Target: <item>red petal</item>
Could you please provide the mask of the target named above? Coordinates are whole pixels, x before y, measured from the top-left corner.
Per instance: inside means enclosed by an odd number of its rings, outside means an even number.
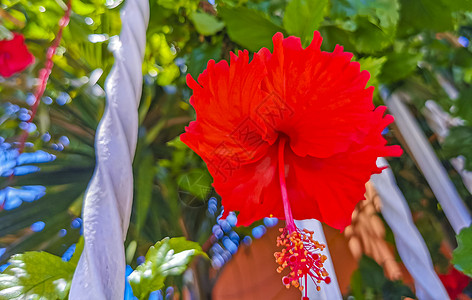
[[[196,121],[191,123],[186,129],[186,133],[181,136],[181,140],[190,147],[208,163],[212,164],[217,168],[215,164],[222,160],[229,160],[236,164],[252,162],[264,156],[269,146],[267,142],[269,135],[273,141],[276,135],[273,129],[260,122],[256,114],[257,108],[266,95],[259,87],[262,79],[265,75],[265,67],[256,54],[249,64],[249,56],[247,51],[241,52],[237,56],[232,54],[230,66],[225,60],[218,63],[210,61],[206,69],[198,78],[198,84],[189,74],[186,81],[193,92],[190,102],[197,112]]]
[[[13,39],[9,40],[4,40],[0,41],[0,75],[4,77],[9,77],[16,73],[22,71],[34,62],[34,57],[28,50],[24,42],[24,38],[21,34],[14,33]]]
[[[352,54],[343,51],[343,47],[337,46],[333,53],[320,51],[321,39],[319,33],[315,32],[314,39],[309,47],[303,49],[299,39],[294,37],[283,39],[282,34],[276,34],[273,39],[274,43],[274,51],[272,55],[265,50],[259,52],[266,61],[268,74],[263,87],[270,94],[277,95],[282,101],[285,112],[275,125],[277,129],[283,132],[291,138],[291,146],[295,153],[301,156],[309,155],[317,157],[327,157],[347,150],[353,142],[360,142],[369,130],[369,115],[374,108],[372,101],[373,88],[364,89],[370,76],[366,71],[360,72],[360,65],[356,62],[350,62]]]
[[[226,212],[233,211],[238,211],[238,225],[247,226],[253,222],[272,215],[283,218],[283,212],[282,201],[277,173],[277,146],[273,145],[268,150],[266,156],[262,159],[254,163],[240,166],[232,170],[228,170],[224,175],[220,174],[215,174],[215,169],[210,167],[209,169],[214,179],[213,185],[216,191],[222,198],[222,203]]]
[[[400,156],[402,152],[401,148],[397,146],[385,146],[386,142],[381,133],[385,125],[394,120],[389,114],[382,118],[384,107],[375,110],[374,117],[376,124],[372,127],[363,144],[353,144],[346,152],[334,155],[328,158],[300,157],[290,152],[287,153],[286,163],[290,168],[287,177],[287,186],[289,190],[289,197],[292,203],[292,211],[295,219],[315,218],[335,228],[342,230],[351,223],[352,212],[359,201],[364,199],[365,185],[373,173],[380,173],[381,169],[376,166],[376,159],[381,156]]]

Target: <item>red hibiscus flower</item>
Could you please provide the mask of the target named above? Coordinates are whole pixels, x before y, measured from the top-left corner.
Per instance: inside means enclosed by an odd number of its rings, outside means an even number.
[[[447,291],[451,299],[454,300],[458,298],[458,297],[468,285],[470,282],[470,278],[457,270],[453,267],[450,267],[447,274],[440,274],[438,275],[440,279]]]
[[[292,220],[314,218],[340,230],[351,223],[351,215],[356,203],[364,198],[365,184],[373,173],[382,172],[376,165],[377,157],[402,155],[399,146],[387,146],[381,132],[394,118],[384,114],[385,107],[375,108],[372,102],[373,87],[365,88],[370,75],[367,71],[360,71],[359,63],[351,62],[352,54],[343,51],[342,46],[337,46],[332,53],[320,51],[322,39],[319,33],[315,32],[313,42],[303,50],[299,38],[293,37],[284,38],[280,32],[273,37],[274,51],[263,48],[250,59],[248,51],[239,51],[238,55],[231,54],[230,63],[209,61],[207,68],[198,78],[198,84],[191,76],[187,76],[188,86],[194,91],[190,101],[196,112],[196,121],[190,123],[181,139],[205,161],[214,180],[213,185],[220,196],[226,212],[238,210],[238,225],[247,225],[264,217],[271,216],[287,220],[278,244],[286,248],[275,254],[282,271],[287,266],[292,270],[283,280],[284,284],[297,286],[300,278],[309,275],[319,282],[329,278],[322,265],[326,257],[314,252],[323,250],[324,246],[316,243],[309,232],[299,231]]]
[[[34,57],[28,50],[24,42],[24,37],[20,34],[14,33],[13,39],[9,40],[0,40],[0,75],[4,77],[9,77],[16,73],[21,72],[34,62]]]

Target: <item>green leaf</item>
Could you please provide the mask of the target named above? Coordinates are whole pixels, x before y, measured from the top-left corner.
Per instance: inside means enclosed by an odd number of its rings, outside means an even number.
[[[391,28],[396,26],[400,17],[399,12],[400,6],[398,0],[367,0],[363,1],[357,0],[334,0],[332,3],[331,12],[333,16],[344,17],[351,17],[360,16],[367,17],[382,28]]]
[[[467,228],[462,229],[456,237],[457,238],[458,246],[453,252],[453,257],[452,262],[457,269],[472,278],[472,254],[471,256],[472,250],[472,226]]]
[[[472,149],[472,126],[459,126],[451,128],[451,129],[443,144],[443,152],[446,157],[451,158],[456,157],[461,155],[465,157],[465,169],[472,170],[472,152],[469,150]]]
[[[73,12],[80,15],[87,16],[93,13],[96,9],[96,8],[94,5],[85,3],[83,1],[79,0],[75,0],[71,2]]]
[[[44,252],[27,252],[15,255],[9,260],[10,265],[0,276],[0,299],[4,300],[13,299],[46,299],[50,300],[61,299],[66,299],[70,288],[70,284],[75,270],[75,265],[64,261],[60,257]]]
[[[74,254],[73,255],[69,262],[69,264],[73,265],[75,270],[75,268],[79,261],[79,260],[84,248],[84,239],[83,235],[81,235],[78,242],[77,242]]]
[[[444,2],[454,2],[454,1],[428,0],[401,0],[400,27],[402,30],[408,34],[414,34],[414,29],[419,30],[430,29],[436,31],[445,31],[453,29],[453,22],[451,8]]]
[[[272,36],[278,32],[283,32],[283,28],[275,24],[271,21],[263,14],[261,12],[243,7],[229,8],[231,7],[223,6],[219,8],[219,13],[226,24],[227,28],[228,34],[233,41],[246,48],[251,51],[258,51],[260,48],[265,47],[272,49]]]
[[[403,52],[397,53],[393,52],[387,56],[387,60],[384,64],[379,79],[383,83],[392,83],[405,78],[409,76],[412,72],[416,70],[418,61],[422,59],[422,54],[418,53],[407,53]]]
[[[367,3],[363,8],[362,6],[361,15],[363,14],[372,16],[376,16],[379,20],[379,25],[383,28],[388,28],[395,27],[399,20],[400,16],[399,12],[400,6],[398,0],[370,0],[372,1],[367,1],[368,5]]]
[[[354,272],[351,277],[351,285],[352,293],[356,299],[380,299],[391,300],[402,299],[406,296],[415,298],[411,290],[400,281],[390,281],[385,277],[383,268],[373,259],[364,255],[359,262],[359,269]]]
[[[200,46],[193,49],[189,56],[188,69],[188,73],[192,75],[195,79],[206,67],[207,62],[211,59],[218,60],[221,58],[221,48],[222,44],[220,40],[217,44],[213,45],[208,43],[204,43]]]
[[[133,290],[134,295],[141,299],[146,299],[152,291],[160,289],[164,286],[164,282],[167,276],[172,275],[180,275],[185,271],[192,258],[197,255],[202,255],[206,257],[199,244],[195,242],[189,241],[182,237],[178,238],[165,238],[161,241],[150,247],[147,253],[145,262],[139,266],[132,272],[128,278]]]
[[[458,99],[457,100],[457,110],[455,114],[467,122],[467,124],[472,126],[472,88],[469,87],[469,88],[462,90]]]
[[[360,64],[361,68],[361,70],[367,70],[370,74],[371,76],[369,80],[368,85],[377,86],[378,84],[378,80],[377,78],[381,72],[383,64],[386,62],[387,58],[383,56],[378,58],[369,56],[370,57],[365,57],[358,60]]]
[[[198,33],[199,33],[203,35],[213,35],[222,30],[225,26],[223,22],[218,21],[216,17],[212,15],[205,13],[198,12],[194,12],[190,17],[190,18],[194,25]]]
[[[212,178],[209,173],[200,169],[194,169],[179,176],[178,181],[178,186],[186,192],[202,200],[206,199],[211,189]]]
[[[472,11],[472,0],[455,0],[453,1],[445,1],[445,4],[449,6],[453,11]]]
[[[392,44],[394,36],[389,32],[376,25],[364,18],[358,20],[358,26],[355,32],[351,36],[351,42],[355,47],[358,52],[365,53],[375,53],[380,51]]]
[[[320,32],[323,38],[323,42],[320,48],[325,51],[333,51],[333,50],[337,44],[342,45],[346,51],[351,52],[355,52],[356,50],[354,45],[351,41],[352,32],[338,27],[339,26],[323,26],[320,28]]]
[[[384,275],[382,267],[378,265],[376,261],[369,257],[364,255],[359,263],[359,268],[363,282],[366,286],[371,287],[379,291],[387,280]]]
[[[152,197],[152,193],[154,177],[155,173],[155,165],[152,153],[147,153],[144,158],[140,161],[138,171],[135,184],[136,186],[135,194],[136,192],[136,232],[138,236],[147,218]]]
[[[370,74],[370,78],[368,82],[368,86],[375,86],[374,95],[374,101],[376,104],[382,102],[378,95],[379,93],[379,87],[378,89],[379,82],[378,77],[381,72],[383,64],[386,62],[387,58],[384,56],[378,58],[370,56],[369,57],[365,57],[358,60],[361,66],[361,70],[367,70]]]
[[[415,295],[408,286],[407,286],[401,281],[391,281],[387,280],[384,284],[382,288],[382,299],[385,300],[390,300],[405,299],[405,297],[415,298]]]
[[[283,22],[284,27],[289,34],[300,37],[303,44],[310,42],[313,36],[313,32],[319,27],[325,13],[325,9],[328,3],[328,0],[292,0],[287,5],[285,11]]]

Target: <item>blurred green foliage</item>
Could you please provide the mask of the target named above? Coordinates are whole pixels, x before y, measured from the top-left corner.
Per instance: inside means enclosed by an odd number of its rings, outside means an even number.
[[[129,281],[132,287],[134,295],[140,299],[147,299],[150,293],[165,287],[164,282],[167,276],[174,275],[172,276],[180,275],[186,270],[188,265],[194,256],[201,255],[208,257],[202,250],[199,244],[195,242],[188,241],[184,238],[166,238],[150,247],[146,255],[146,261],[137,267],[129,277]]]
[[[472,227],[468,227],[461,230],[461,232],[457,235],[458,247],[454,250],[452,262],[458,270],[471,277],[472,277],[472,257],[470,254],[472,251]]]
[[[404,297],[415,297],[414,293],[400,281],[391,281],[386,278],[382,267],[375,262],[372,258],[364,255],[359,262],[359,268],[351,275],[351,284],[352,294],[355,298],[360,300],[377,299],[391,300],[400,299]]]
[[[135,258],[145,254],[154,243],[167,236],[182,236],[204,245],[210,235],[212,221],[206,215],[206,192],[212,193],[210,177],[202,160],[177,139],[186,124],[194,118],[194,112],[188,101],[191,94],[185,83],[185,76],[189,74],[196,78],[205,68],[208,60],[229,59],[229,52],[244,49],[257,52],[261,47],[271,48],[273,34],[277,32],[299,36],[305,46],[310,42],[314,30],[319,30],[323,37],[322,49],[331,52],[336,44],[344,45],[371,75],[370,84],[376,86],[375,103],[383,103],[378,93],[380,85],[410,94],[411,108],[447,169],[460,194],[471,208],[472,198],[446,159],[460,155],[467,158],[467,167],[471,170],[472,112],[472,45],[461,45],[458,41],[459,35],[472,40],[472,0],[418,0],[219,0],[214,6],[206,1],[184,0],[150,0],[151,11],[143,69],[144,83],[139,115],[139,139],[134,163],[135,189],[133,213],[126,243],[128,263],[135,267]],[[59,255],[79,238],[79,230],[70,228],[70,221],[80,216],[83,195],[94,168],[94,134],[105,105],[103,85],[114,59],[107,49],[110,38],[120,32],[119,10],[124,4],[118,0],[74,0],[71,22],[65,31],[46,92],[53,100],[66,91],[71,97],[66,105],[40,105],[36,121],[39,131],[30,135],[29,140],[35,143],[34,149],[45,149],[57,155],[58,160],[43,167],[40,173],[19,179],[14,184],[41,184],[47,186],[47,195],[37,202],[25,203],[16,210],[0,212],[0,246],[8,249],[0,258],[2,264],[13,254],[29,250],[44,250]],[[1,19],[0,28],[23,33],[36,59],[35,65],[16,77],[0,82],[0,99],[25,107],[27,94],[33,90],[38,71],[44,64],[46,49],[54,38],[65,4],[62,0],[6,0],[1,2],[0,8],[15,20]],[[427,183],[407,151],[402,158],[390,161],[398,182],[408,201],[419,229],[425,239],[435,264],[443,271],[449,263],[439,251],[442,242],[447,241],[454,245],[454,234]],[[420,113],[427,99],[433,99],[454,116],[464,119],[464,125],[453,129],[443,145],[438,143]],[[364,258],[359,272],[353,280],[353,294],[362,298],[371,293],[384,294],[397,285],[389,282],[372,283],[364,275],[370,272],[381,274],[377,267]],[[68,135],[72,144],[62,152],[55,151],[39,137],[49,131],[55,140],[62,135]],[[0,135],[12,141],[19,136],[18,121],[8,117],[0,123]],[[451,99],[441,85],[440,76],[461,91],[459,99]],[[27,227],[37,220],[46,221],[46,228],[41,233],[32,233]],[[390,143],[402,142],[394,126],[386,136]],[[63,238],[56,235],[62,227],[69,230]]]

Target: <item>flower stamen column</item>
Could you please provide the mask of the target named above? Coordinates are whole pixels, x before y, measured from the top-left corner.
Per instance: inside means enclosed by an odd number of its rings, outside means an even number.
[[[85,196],[83,212],[84,228],[84,249],[73,278],[70,295],[70,299],[92,299],[107,300],[123,299],[125,284],[125,263],[124,242],[128,228],[132,204],[133,184],[132,163],[136,147],[138,123],[138,107],[142,90],[142,62],[146,41],[146,31],[149,18],[149,0],[128,0],[121,12],[122,28],[119,39],[110,45],[114,53],[115,63],[105,84],[107,99],[107,105],[96,135],[96,169]]]
[[[281,235],[277,239],[277,247],[283,247],[281,252],[273,253],[279,266],[276,272],[281,273],[285,268],[289,268],[289,274],[282,278],[283,283],[288,289],[291,285],[303,291],[304,287],[300,285],[300,281],[304,280],[304,286],[307,287],[308,277],[311,277],[316,286],[318,292],[321,288],[318,284],[324,281],[327,285],[332,281],[323,265],[328,257],[320,253],[326,246],[313,239],[313,232],[306,229],[300,230],[296,227],[292,214],[291,208],[287,193],[285,169],[284,150],[287,139],[283,134],[279,139],[278,150],[278,165],[279,179],[283,204],[286,223],[286,228],[280,228]],[[308,290],[305,288],[303,300],[308,299]]]

